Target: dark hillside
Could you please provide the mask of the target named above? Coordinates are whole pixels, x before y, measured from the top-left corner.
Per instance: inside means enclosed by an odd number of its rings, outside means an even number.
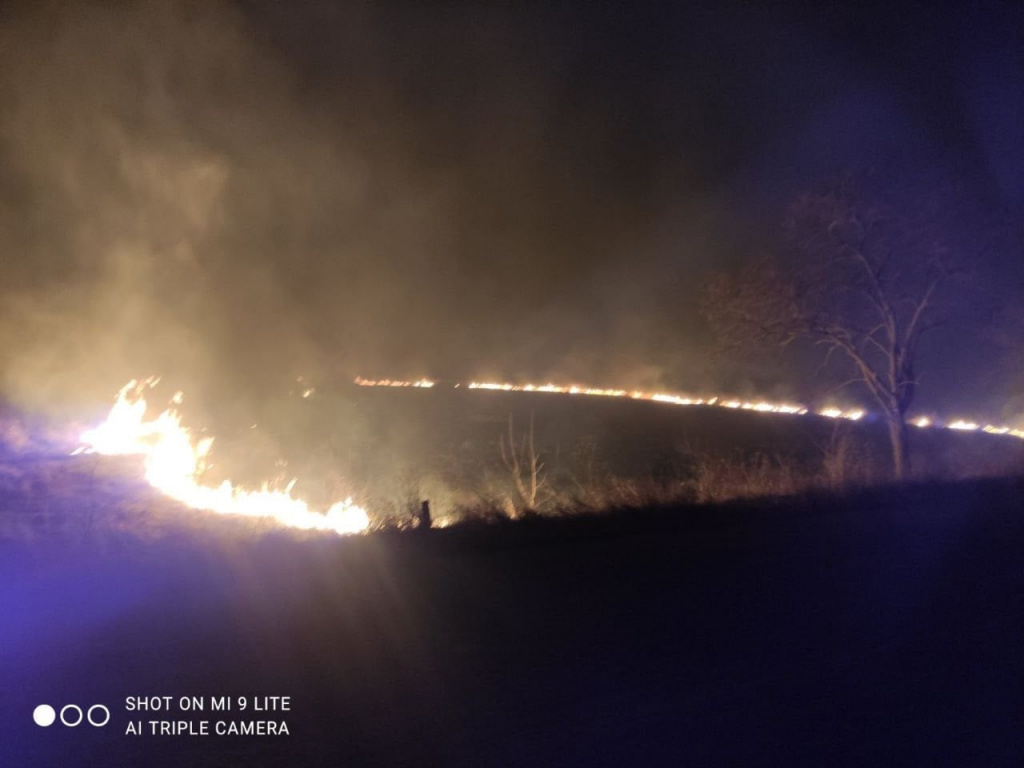
[[[5,629],[0,674],[5,683],[0,742],[11,765],[485,765],[862,765],[888,761],[908,765],[1018,765],[1024,756],[1024,652],[1022,484],[1018,481],[978,482],[713,508],[640,511],[607,516],[458,526],[423,537],[407,534],[301,541],[275,535],[239,543],[193,535],[92,550],[84,545],[4,547],[0,595]],[[126,695],[291,695],[288,737],[124,736]],[[102,702],[111,706],[112,724],[106,729],[39,729],[31,723],[31,709],[40,702]]]

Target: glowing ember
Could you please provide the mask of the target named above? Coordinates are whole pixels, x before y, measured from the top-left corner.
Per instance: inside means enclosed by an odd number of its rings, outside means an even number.
[[[799,405],[786,403],[775,403],[764,401],[744,401],[733,399],[721,400],[717,397],[703,398],[667,393],[652,393],[634,390],[608,389],[577,386],[563,386],[552,384],[536,385],[530,384],[520,385],[492,382],[470,382],[468,389],[554,393],[611,397],[620,397],[687,406],[716,406],[725,408],[760,412],[805,415],[809,409]],[[844,412],[836,409],[828,414],[834,417],[857,419],[864,415],[862,411]]]
[[[539,384],[515,384],[503,382],[471,382],[466,386],[470,389],[512,392],[529,392],[628,398],[684,406],[704,406],[769,413],[807,415],[812,412],[803,405],[762,401],[745,401],[733,398],[723,399],[718,396],[706,397],[695,397],[686,395],[588,387],[576,385]],[[945,425],[949,429],[969,431],[980,430],[992,435],[1007,435],[1024,439],[1024,430],[1003,426],[988,425],[983,427],[976,423],[957,419]],[[357,377],[354,382],[360,386],[375,387],[393,387],[434,386],[434,382],[423,380],[417,382],[384,380],[376,381]],[[868,414],[862,409],[845,410],[835,407],[827,407],[815,414],[826,418],[859,421]],[[915,426],[922,428],[937,426],[929,417],[920,417],[909,422]],[[455,383],[453,387],[458,388],[463,384]]]
[[[140,383],[132,380],[122,389],[106,421],[80,437],[88,452],[110,455],[142,455],[145,459],[145,476],[151,486],[191,508],[222,514],[269,518],[285,526],[305,530],[332,531],[339,534],[360,533],[368,527],[370,521],[365,511],[348,500],[335,503],[324,513],[311,510],[305,502],[291,496],[294,479],[283,492],[264,487],[257,491],[244,490],[226,481],[215,487],[201,485],[199,481],[214,438],[194,441],[175,410],[165,410],[152,420],[146,420],[147,403],[143,395],[145,388],[154,386],[157,380],[149,379]],[[179,404],[182,398],[179,392],[172,401]]]
[[[528,384],[522,385],[493,382],[470,382],[467,388],[484,390],[550,393],[608,397],[617,397],[666,403],[676,405],[716,405],[727,408],[790,414],[806,414],[808,409],[798,405],[760,401],[754,402],[747,402],[736,400],[720,401],[716,398],[705,399],[666,393],[652,393],[634,390],[611,389],[576,386],[563,386],[549,383],[541,385]],[[365,381],[357,379],[357,383],[368,385]]]
[[[964,420],[957,420],[947,425],[949,429],[969,431],[975,431],[980,428],[978,424],[973,422],[969,422]]]
[[[422,388],[431,388],[435,386],[435,382],[427,379],[421,379],[414,381],[407,381],[383,379],[384,380],[370,380],[357,377],[354,382],[360,386],[377,387],[396,387],[401,388],[405,387]]]
[[[848,411],[843,411],[837,408],[827,408],[819,411],[819,415],[829,418],[838,419],[846,419],[856,421],[861,419],[865,415],[865,411],[857,409]]]

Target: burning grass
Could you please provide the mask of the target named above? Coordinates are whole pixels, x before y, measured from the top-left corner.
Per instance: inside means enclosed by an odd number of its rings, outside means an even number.
[[[365,511],[347,499],[333,503],[323,514],[312,510],[306,502],[291,495],[294,479],[282,490],[271,489],[266,483],[260,490],[245,490],[226,479],[216,486],[205,485],[202,481],[214,437],[195,439],[183,425],[173,406],[151,419],[147,419],[147,403],[143,393],[157,381],[149,379],[141,382],[131,381],[120,390],[115,404],[106,420],[96,428],[83,433],[84,452],[108,455],[138,455],[144,458],[146,480],[155,489],[190,508],[225,515],[261,518],[273,521],[283,526],[303,530],[329,531],[340,534],[357,533],[367,529],[369,520]],[[175,394],[172,403],[178,405],[183,397],[181,392]]]
[[[346,510],[367,510],[352,531],[413,529],[422,500],[430,500],[435,528],[462,523],[590,513],[823,493],[843,494],[889,482],[883,438],[873,424],[849,420],[793,419],[744,408],[676,409],[659,401],[629,402],[616,397],[566,398],[559,392],[468,391],[397,382],[380,388],[356,387],[357,401],[321,390],[296,402],[305,414],[283,413],[274,446],[282,452],[277,480],[252,492],[225,480],[231,466],[210,467],[211,438],[196,439],[173,407],[152,417],[142,396],[152,385],[145,381],[123,389],[108,420],[83,436],[91,451],[67,458],[58,432],[13,428],[0,469],[1,537],[14,539],[136,536],[146,539],[193,531],[216,532],[226,538],[259,536],[288,529],[298,536],[340,531],[335,518],[315,511],[351,494]],[[1024,466],[1024,450],[1014,450],[1020,443],[970,431],[914,430],[916,479],[941,480],[1019,474]],[[310,504],[293,496],[292,468],[305,479],[299,488]],[[335,411],[347,416],[332,421],[323,416]],[[287,429],[305,423],[291,438]],[[509,461],[513,444],[518,460]]]

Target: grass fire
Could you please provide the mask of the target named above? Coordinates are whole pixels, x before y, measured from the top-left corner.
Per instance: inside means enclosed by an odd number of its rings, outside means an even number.
[[[903,4],[611,3],[443,3],[238,0],[49,0],[0,4],[0,765],[19,766],[692,766],[1024,766],[1024,581],[1024,202],[1022,5],[985,2],[912,9]]]
[[[334,503],[323,514],[311,510],[305,502],[291,496],[294,479],[283,490],[272,490],[266,487],[253,491],[235,487],[229,479],[214,487],[204,486],[199,481],[214,438],[206,437],[196,441],[182,425],[178,414],[172,409],[165,410],[152,419],[146,420],[147,403],[143,392],[156,381],[149,379],[141,382],[133,380],[122,388],[108,417],[102,424],[83,433],[84,452],[93,452],[105,455],[140,455],[144,457],[146,479],[157,490],[191,508],[220,514],[268,518],[286,527],[349,534],[365,531],[369,522],[366,512],[347,499]],[[182,396],[179,392],[173,401],[180,404]]]

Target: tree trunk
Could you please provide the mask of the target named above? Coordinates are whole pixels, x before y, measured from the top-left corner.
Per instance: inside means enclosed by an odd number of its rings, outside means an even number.
[[[910,473],[910,462],[907,426],[902,413],[891,415],[889,421],[889,432],[892,454],[894,478],[898,481],[906,479]]]

